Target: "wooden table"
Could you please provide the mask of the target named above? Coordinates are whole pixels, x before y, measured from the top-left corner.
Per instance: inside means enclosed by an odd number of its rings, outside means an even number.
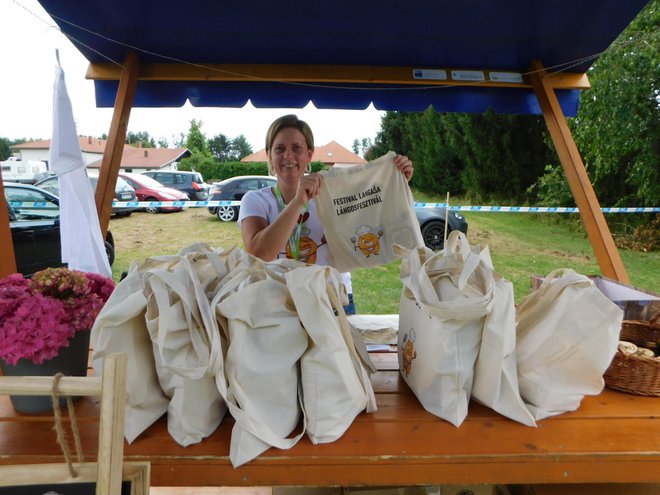
[[[457,484],[633,482],[660,483],[660,399],[630,395],[605,389],[599,396],[585,398],[579,410],[541,421],[536,429],[527,427],[507,419],[479,404],[471,403],[467,420],[457,428],[425,411],[400,377],[397,368],[395,353],[371,354],[380,371],[372,377],[378,405],[378,412],[360,414],[343,437],[331,444],[313,445],[306,436],[292,449],[285,451],[271,449],[253,461],[237,469],[231,466],[228,456],[233,419],[227,417],[213,435],[198,444],[184,448],[176,444],[167,433],[166,420],[162,418],[125,449],[125,461],[151,460],[151,482],[153,486],[256,486],[301,485],[317,486]],[[15,413],[7,397],[0,397],[0,464],[62,462],[63,458],[55,439],[52,417],[48,415],[28,416]],[[83,399],[76,406],[84,449],[90,458],[96,457],[99,405],[91,399]]]

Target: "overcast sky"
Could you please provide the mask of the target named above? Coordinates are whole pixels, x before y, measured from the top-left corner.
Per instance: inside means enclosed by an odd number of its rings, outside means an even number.
[[[2,50],[0,78],[0,137],[11,139],[23,138],[50,139],[52,132],[52,103],[56,61],[55,50],[59,48],[61,65],[64,71],[79,135],[101,136],[108,133],[112,116],[112,109],[98,109],[95,104],[93,82],[84,78],[88,62],[58,30],[55,24],[36,0],[0,0],[0,46]],[[295,113],[312,127],[317,145],[325,145],[333,139],[350,150],[354,139],[375,138],[383,113],[370,107],[365,110],[317,110],[311,104],[303,109],[256,109],[249,105],[241,109],[197,108],[187,104],[181,108],[146,109],[134,108],[131,112],[128,130],[134,132],[146,131],[157,141],[163,137],[171,143],[182,133],[187,133],[191,119],[201,120],[203,133],[209,138],[221,133],[232,139],[243,133],[255,151],[262,149],[267,128],[274,119],[286,113]]]

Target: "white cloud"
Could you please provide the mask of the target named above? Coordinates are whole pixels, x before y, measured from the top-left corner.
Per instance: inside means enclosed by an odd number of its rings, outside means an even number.
[[[22,138],[49,139],[52,131],[52,106],[55,59],[55,49],[59,49],[61,63],[66,76],[66,81],[79,134],[97,136],[108,133],[112,116],[112,109],[100,109],[95,106],[93,82],[85,79],[88,62],[69,41],[55,28],[55,24],[36,0],[3,0],[0,4],[0,18],[4,20],[0,33],[0,44],[3,48],[3,70],[0,76],[0,137],[12,139]],[[367,110],[317,110],[310,104],[303,109],[256,109],[250,105],[240,109],[210,108],[195,108],[188,104],[182,108],[132,109],[128,130],[134,132],[146,131],[157,140],[164,137],[171,143],[174,137],[188,132],[190,120],[194,118],[203,122],[202,131],[210,138],[221,133],[230,138],[243,134],[256,152],[262,148],[267,128],[274,119],[286,113],[295,113],[312,126],[317,144],[322,145],[334,140],[350,149],[354,139],[375,138],[383,113],[370,106]]]

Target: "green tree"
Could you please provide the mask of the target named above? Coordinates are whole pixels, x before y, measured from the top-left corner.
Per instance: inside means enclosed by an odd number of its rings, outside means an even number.
[[[381,122],[381,129],[376,138],[376,142],[369,153],[371,158],[382,155],[389,150],[408,155],[415,164],[415,172],[411,184],[424,192],[435,193],[467,194],[476,199],[506,201],[526,201],[528,188],[543,172],[543,168],[554,156],[547,143],[547,130],[541,118],[536,116],[499,115],[489,112],[482,114],[438,113],[432,107],[421,113],[387,112]]]
[[[355,154],[359,154],[360,150],[360,142],[357,138],[353,140],[352,146],[352,150]]]
[[[158,147],[161,148],[168,148],[169,146],[169,144],[166,138],[162,137],[158,139]]]
[[[12,155],[10,147],[12,144],[10,140],[6,138],[1,138],[0,136],[0,161],[2,161],[6,160]]]
[[[241,134],[235,138],[232,142],[232,150],[235,161],[239,161],[243,158],[253,153],[252,147],[247,140],[245,136]]]
[[[126,143],[135,146],[139,146],[147,148],[155,148],[156,146],[155,140],[150,136],[148,132],[142,131],[135,133],[128,131],[126,138]]]
[[[543,117],[535,115],[501,115],[488,111],[481,114],[454,114],[456,132],[448,133],[449,142],[465,165],[461,175],[462,185],[470,197],[485,201],[503,201],[528,202],[527,189],[543,174],[545,165],[555,158],[554,152],[548,145],[548,132]]]
[[[363,138],[360,140],[356,138],[353,142],[352,146],[352,150],[355,154],[360,155],[363,157],[366,157],[373,145],[371,138]]]
[[[582,94],[577,118],[573,124],[576,143],[581,151],[596,192],[602,204],[610,206],[655,206],[660,203],[660,169],[658,165],[660,154],[660,0],[652,0],[647,5],[617,39],[599,58],[588,73],[592,88]]]
[[[210,151],[215,160],[222,162],[236,162],[249,155],[252,153],[252,147],[248,142],[244,135],[240,135],[232,140],[223,134],[218,134],[208,141]]]
[[[210,151],[212,155],[217,161],[224,162],[230,161],[231,151],[231,141],[226,135],[222,134],[218,134],[208,141]]]
[[[201,154],[205,156],[211,156],[211,152],[208,143],[207,139],[201,129],[203,123],[193,118],[190,122],[190,127],[186,138],[185,145],[191,152],[193,155],[197,154]]]

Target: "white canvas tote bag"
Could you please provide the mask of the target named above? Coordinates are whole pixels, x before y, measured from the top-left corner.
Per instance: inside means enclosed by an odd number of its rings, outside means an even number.
[[[211,304],[223,329],[227,334],[229,345],[226,356],[224,369],[216,375],[216,383],[236,422],[233,429],[230,447],[230,460],[235,467],[250,461],[272,446],[282,449],[289,449],[302,437],[304,431],[290,438],[300,420],[302,411],[299,398],[299,359],[307,348],[308,337],[300,322],[282,275],[275,270],[268,270],[268,264],[253,260],[253,266],[238,266],[224,280]]]
[[[208,301],[211,301],[221,281],[233,268],[237,266],[246,253],[238,247],[233,246],[228,249],[220,248],[214,248],[206,243],[195,243],[179,251],[179,256],[186,256],[189,260],[190,267],[201,287],[207,295]]]
[[[145,291],[148,299],[146,319],[153,346],[156,368],[160,385],[170,399],[168,407],[168,431],[178,444],[185,446],[197,443],[215,431],[225,414],[227,409],[215,383],[214,369],[217,360],[222,360],[219,330],[208,301],[190,265],[190,259],[195,256],[182,256],[180,262],[172,271],[154,270],[145,275]]]
[[[139,264],[135,262],[131,263],[126,278],[118,283],[96,320],[91,332],[92,360],[93,368],[98,376],[102,375],[103,358],[114,352],[125,353],[128,359],[127,372],[125,417],[125,438],[130,443],[167,411],[169,400],[159,385],[150,336],[146,325],[145,316],[147,302],[142,281],[143,272],[155,267],[170,267],[178,263],[178,257],[150,258]]]
[[[493,271],[493,303],[490,311],[485,317],[479,353],[475,365],[475,373],[472,394],[473,398],[504,416],[529,426],[536,426],[534,419],[520,395],[517,372],[515,310],[513,285]]]
[[[333,268],[314,265],[294,269],[286,274],[286,281],[301,322],[309,337],[309,346],[300,359],[303,401],[306,416],[307,434],[314,444],[334,441],[343,435],[358,414],[365,409],[369,412],[376,411],[376,402],[369,374],[355,348],[355,344],[342,306],[339,301],[338,272],[332,277]]]
[[[492,285],[488,280],[488,273],[479,268],[481,262],[478,255],[468,252],[465,260],[460,247],[463,233],[451,232],[445,250],[436,254],[425,248],[412,250],[402,259],[401,274],[403,285],[400,307],[398,342],[398,352],[400,372],[425,409],[459,427],[467,415],[474,375],[474,367],[479,349],[484,319],[491,309],[493,294]]]
[[[397,259],[393,249],[394,243],[410,249],[424,245],[414,209],[412,194],[404,176],[394,165],[395,152],[389,153],[367,164],[323,171],[324,186],[315,200],[318,214],[323,226],[329,250],[334,260],[333,265],[343,273],[361,267],[369,267],[385,264]]]
[[[525,298],[518,306],[516,315],[518,372],[521,395],[537,420],[564,412],[577,410],[584,395],[598,395],[604,387],[603,375],[611,363],[617,348],[623,315],[623,311],[603,294],[590,279],[569,269],[551,271],[538,289]]]

